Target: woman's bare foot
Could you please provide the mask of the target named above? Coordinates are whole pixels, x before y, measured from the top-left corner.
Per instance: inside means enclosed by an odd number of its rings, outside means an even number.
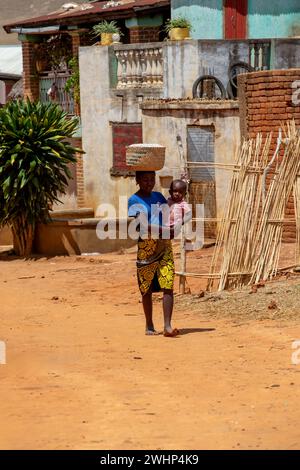
[[[151,328],[146,328],[145,333],[147,335],[151,336],[155,335],[159,335],[159,332],[154,329],[155,328],[151,329],[153,328],[149,329]]]
[[[176,328],[172,329],[171,327],[167,327],[169,328],[165,328],[164,331],[163,335],[166,337],[174,337],[179,335],[180,333],[180,331]]]

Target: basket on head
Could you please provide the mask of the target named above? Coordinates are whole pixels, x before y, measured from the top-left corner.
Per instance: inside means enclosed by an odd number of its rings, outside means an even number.
[[[163,168],[165,161],[165,147],[161,145],[157,144],[132,144],[126,148],[126,163],[130,170],[137,171],[157,171]]]

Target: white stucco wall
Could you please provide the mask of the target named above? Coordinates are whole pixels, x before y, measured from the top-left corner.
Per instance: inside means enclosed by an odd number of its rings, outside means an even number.
[[[141,103],[150,98],[174,98],[191,97],[192,85],[199,74],[211,71],[203,67],[213,62],[209,55],[199,54],[199,45],[197,40],[183,46],[177,43],[164,45],[164,87],[159,91],[151,87],[147,89],[137,88],[129,90],[117,90],[112,88],[113,81],[111,75],[113,48],[96,46],[80,48],[80,73],[82,132],[82,139],[84,151],[84,168],[85,206],[94,208],[96,217],[101,215],[97,209],[101,203],[110,203],[118,209],[120,196],[126,198],[136,191],[136,183],[132,177],[111,176],[110,171],[113,163],[112,132],[111,122],[142,122]],[[160,173],[157,189],[161,189],[161,184],[169,187],[170,176],[178,177],[178,149],[175,135],[180,134],[184,147],[186,143],[186,126],[199,118],[203,125],[214,123],[216,131],[216,140],[215,145],[216,161],[225,162],[232,162],[235,149],[239,142],[240,131],[237,104],[211,109],[206,107],[187,110],[179,107],[176,111],[169,109],[154,115],[143,109],[143,142],[159,143],[167,146],[166,168]],[[216,171],[218,199],[222,200],[227,180]],[[228,67],[224,61],[222,66],[221,58],[214,63],[220,77]],[[118,215],[122,217],[126,215],[126,203]],[[212,56],[216,46],[215,42],[212,46]],[[140,47],[135,44],[128,47]],[[167,196],[167,187],[163,191]],[[227,51],[227,61],[229,56]]]
[[[185,155],[187,154],[187,126],[191,125],[208,126],[213,126],[215,131],[214,153],[216,163],[230,164],[234,163],[234,158],[240,142],[239,112],[237,102],[215,102],[210,104],[198,102],[173,101],[175,102],[146,103],[142,106],[143,110],[143,139],[145,143],[157,142],[166,147],[166,158],[164,170],[157,172],[158,180],[163,185],[166,181],[166,187],[162,189],[163,194],[168,195],[169,184],[168,175],[173,179],[180,177],[180,156],[176,137],[180,135]],[[222,217],[226,195],[232,172],[224,169],[215,169],[216,195],[217,217]]]
[[[141,112],[139,105],[142,99],[153,95],[153,90],[149,89],[116,90],[111,87],[110,70],[109,66],[112,49],[108,47],[93,46],[80,48],[80,54],[79,58],[80,70],[82,136],[83,148],[85,152],[84,159],[84,178],[85,200],[86,207],[92,207],[95,211],[95,216],[101,215],[98,209],[99,204],[107,203],[112,204],[118,211],[119,205],[119,196],[124,196],[125,199],[137,190],[135,179],[131,177],[111,176],[110,171],[113,164],[112,130],[111,122],[124,122],[128,123],[141,122]],[[127,217],[126,199],[124,204],[120,209],[119,217]],[[157,91],[156,97],[162,93]]]

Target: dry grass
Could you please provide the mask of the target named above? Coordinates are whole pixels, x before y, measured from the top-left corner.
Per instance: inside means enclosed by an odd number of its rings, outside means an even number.
[[[273,281],[266,283],[264,287],[252,287],[246,286],[236,290],[211,293],[206,293],[202,298],[197,294],[192,295],[176,296],[176,307],[181,310],[196,311],[201,315],[204,315],[217,318],[229,317],[234,320],[262,320],[266,319],[287,320],[299,320],[300,316],[300,274],[288,273],[286,275]]]

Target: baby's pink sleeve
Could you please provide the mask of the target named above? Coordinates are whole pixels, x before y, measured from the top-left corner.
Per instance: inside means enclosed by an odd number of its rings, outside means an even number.
[[[181,204],[181,206],[184,212],[184,214],[188,214],[187,213],[191,212],[191,208],[190,208],[188,203],[186,201],[182,201]]]

